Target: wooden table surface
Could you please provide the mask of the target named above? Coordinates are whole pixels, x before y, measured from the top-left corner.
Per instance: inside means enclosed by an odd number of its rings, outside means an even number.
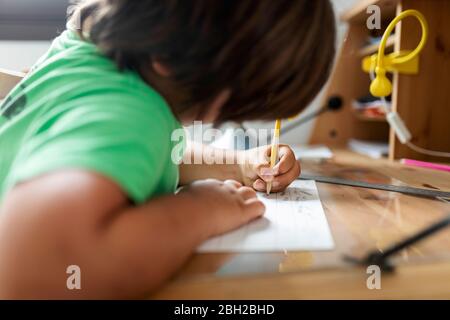
[[[241,254],[196,254],[185,266],[179,275],[152,297],[158,299],[345,299],[450,298],[450,228],[404,251],[393,260],[398,267],[393,274],[382,273],[380,290],[369,290],[366,285],[367,277],[366,268],[350,264],[342,259],[344,254],[362,258],[368,251],[376,249],[381,250],[393,242],[407,236],[450,213],[450,204],[443,201],[413,197],[396,193],[318,183],[319,194],[335,241],[335,249],[331,251],[292,252]],[[322,163],[302,162],[303,173],[317,174],[377,183],[384,183],[450,191],[450,173],[410,167],[385,160],[375,160],[346,151],[335,150],[335,158]]]

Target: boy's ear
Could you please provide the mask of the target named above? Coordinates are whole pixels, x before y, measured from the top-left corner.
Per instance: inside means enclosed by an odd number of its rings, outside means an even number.
[[[153,71],[157,74],[162,77],[169,77],[171,74],[169,68],[164,65],[157,60],[156,59],[152,59],[152,65]]]

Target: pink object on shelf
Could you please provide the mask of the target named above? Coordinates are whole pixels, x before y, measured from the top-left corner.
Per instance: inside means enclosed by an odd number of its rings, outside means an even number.
[[[427,162],[414,160],[408,159],[402,159],[401,162],[402,164],[412,166],[418,167],[425,168],[442,171],[450,172],[450,166],[446,165],[438,164]]]

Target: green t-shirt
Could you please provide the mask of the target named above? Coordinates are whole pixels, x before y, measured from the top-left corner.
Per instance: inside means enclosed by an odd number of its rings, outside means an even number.
[[[55,170],[68,169],[83,169],[101,174],[115,181],[134,203],[141,203],[155,196],[174,192],[178,183],[179,172],[172,156],[173,150],[179,150],[177,157],[181,156],[184,138],[178,134],[179,141],[171,141],[172,133],[181,127],[163,98],[143,81],[136,73],[131,71],[119,72],[114,63],[99,52],[95,45],[80,39],[75,32],[66,31],[54,41],[48,53],[38,61],[28,76],[13,90],[0,107],[0,204],[6,192],[16,184]]]

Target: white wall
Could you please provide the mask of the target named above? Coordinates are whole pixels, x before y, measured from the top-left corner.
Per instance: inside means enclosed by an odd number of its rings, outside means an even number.
[[[21,42],[17,41],[0,41],[0,68],[9,69],[19,71],[27,69],[33,65],[47,50],[51,42],[39,41],[25,41]]]

